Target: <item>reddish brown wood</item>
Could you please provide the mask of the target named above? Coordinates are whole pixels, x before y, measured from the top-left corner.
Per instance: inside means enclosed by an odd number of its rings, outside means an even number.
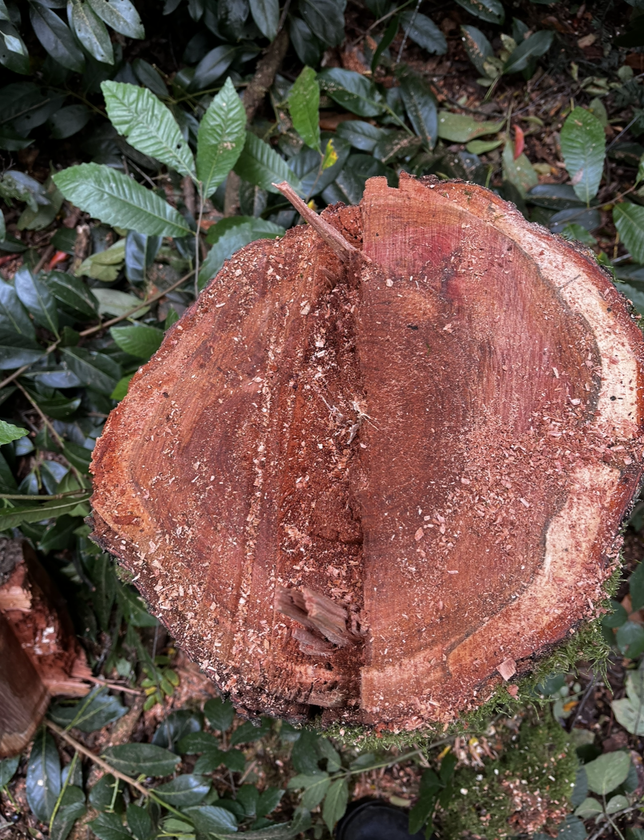
[[[42,719],[51,696],[61,695],[81,697],[87,694],[91,687],[84,679],[91,675],[83,652],[77,640],[63,600],[27,542],[2,538],[0,545],[0,756],[20,751],[29,740]]]
[[[121,559],[151,607],[180,643],[242,710],[304,718],[323,709],[323,723],[338,720],[412,730],[452,718],[484,701],[498,683],[521,674],[583,621],[596,614],[604,582],[617,564],[617,531],[642,476],[644,341],[626,305],[592,255],[525,221],[515,208],[479,186],[403,176],[397,190],[378,177],[369,181],[360,207],[330,207],[322,217],[359,251],[337,255],[311,226],[290,230],[280,242],[260,240],[231,259],[164,341],[161,351],[134,377],[127,397],[112,414],[95,451],[94,538]]]

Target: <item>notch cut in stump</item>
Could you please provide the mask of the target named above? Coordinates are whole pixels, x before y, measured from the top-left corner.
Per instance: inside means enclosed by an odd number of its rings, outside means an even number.
[[[379,177],[369,180],[360,207],[336,206],[275,242],[261,239],[234,255],[166,338],[158,354],[133,378],[128,395],[112,414],[95,450],[94,538],[132,571],[136,585],[175,638],[243,711],[304,719],[322,711],[322,723],[341,721],[412,730],[447,721],[485,701],[498,683],[525,672],[582,621],[596,614],[605,581],[617,564],[617,532],[642,476],[644,341],[622,297],[590,254],[525,221],[517,210],[480,186],[402,176],[398,190]],[[331,226],[352,248],[345,248],[328,234]]]

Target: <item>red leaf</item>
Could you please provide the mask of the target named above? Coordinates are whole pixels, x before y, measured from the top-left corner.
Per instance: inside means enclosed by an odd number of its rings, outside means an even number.
[[[524,131],[517,125],[514,125],[515,137],[514,160],[517,160],[524,150],[525,144]]]

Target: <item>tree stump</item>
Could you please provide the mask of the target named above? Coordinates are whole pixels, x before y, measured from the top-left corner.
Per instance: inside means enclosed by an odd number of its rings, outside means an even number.
[[[483,187],[402,176],[398,190],[379,177],[369,180],[360,207],[334,206],[276,242],[261,239],[234,255],[166,338],[158,354],[133,378],[128,395],[110,416],[95,451],[94,538],[124,563],[151,608],[185,649],[242,711],[303,719],[321,713],[323,725],[337,720],[411,731],[451,719],[485,701],[499,683],[526,672],[580,623],[598,614],[604,583],[618,563],[618,528],[642,477],[644,341],[634,317],[591,253],[525,221],[519,211]]]

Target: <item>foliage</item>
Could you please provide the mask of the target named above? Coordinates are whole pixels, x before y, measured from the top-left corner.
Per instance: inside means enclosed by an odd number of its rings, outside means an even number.
[[[172,646],[156,650],[157,624],[127,579],[118,578],[110,558],[89,541],[90,455],[108,414],[125,394],[131,377],[159,348],[167,331],[233,253],[259,237],[275,238],[299,220],[272,185],[285,179],[313,206],[359,202],[367,177],[383,176],[394,186],[400,171],[468,180],[495,189],[530,219],[592,249],[640,313],[644,310],[644,147],[612,130],[628,123],[633,138],[644,134],[644,87],[614,45],[596,69],[579,59],[579,50],[526,1],[515,6],[495,0],[460,0],[451,7],[460,27],[446,38],[434,6],[366,0],[367,33],[358,62],[339,67],[333,50],[355,36],[345,0],[164,0],[162,27],[181,33],[182,47],[173,71],[130,40],[151,37],[158,23],[131,0],[0,0],[0,149],[7,153],[0,179],[0,262],[14,266],[0,282],[0,532],[29,539],[64,592],[94,671],[144,694],[145,710],[159,712],[175,698],[181,675]],[[80,701],[57,701],[24,758],[0,761],[0,788],[9,794],[16,772],[25,774],[28,807],[61,840],[91,808],[91,829],[98,838],[293,837],[310,826],[316,837],[330,831],[345,812],[356,778],[396,764],[412,764],[422,780],[410,814],[410,827],[457,837],[464,828],[486,836],[504,836],[512,805],[504,782],[525,779],[568,814],[557,828],[562,840],[586,836],[582,818],[594,826],[625,825],[635,807],[632,763],[624,750],[588,757],[568,802],[577,759],[561,723],[571,723],[585,690],[570,670],[575,659],[599,651],[589,628],[551,657],[513,700],[503,685],[486,706],[467,720],[469,744],[487,730],[493,714],[512,715],[527,704],[547,704],[541,715],[506,733],[505,752],[478,768],[457,760],[453,734],[442,734],[435,745],[411,735],[336,731],[333,737],[271,721],[242,722],[224,699],[166,713],[149,743],[134,741],[103,749],[100,758],[127,779],[108,774],[90,787],[73,740],[118,724],[128,711],[120,692],[101,685]],[[629,665],[625,696],[611,700],[615,719],[633,737],[644,735],[643,630],[634,613],[644,606],[644,565],[630,577],[631,614],[617,601],[601,622],[604,642]],[[572,100],[559,111],[557,165],[532,162],[541,120],[488,101],[501,91],[536,91],[544,69],[568,75]],[[288,32],[290,48],[261,110],[248,122],[244,94],[259,59],[283,28]],[[475,70],[483,101],[454,100],[425,66],[428,57],[454,56],[458,47]],[[253,747],[282,762],[284,772],[266,784],[252,774]],[[51,149],[54,166],[38,180],[20,169],[36,147]],[[616,196],[611,187],[615,166],[623,167],[630,184]],[[319,111],[343,118],[328,131]],[[52,255],[42,261],[40,241],[53,245]],[[89,243],[74,227],[89,224]]]

